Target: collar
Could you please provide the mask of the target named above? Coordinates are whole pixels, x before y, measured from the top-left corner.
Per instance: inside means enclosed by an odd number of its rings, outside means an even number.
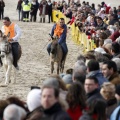
[[[92,71],[87,74],[87,76],[92,76],[98,74],[96,73],[101,73],[100,70],[94,70],[96,71]]]
[[[117,102],[116,98],[114,98],[107,101],[107,106],[111,106],[112,105],[117,104]]]
[[[119,76],[119,74],[117,72],[115,73],[109,77],[109,81],[111,81],[115,78]]]
[[[44,113],[48,115],[54,114],[56,112],[60,111],[62,109],[60,104],[58,102],[56,103],[51,107],[48,109],[44,110]]]
[[[95,94],[99,93],[100,90],[98,89],[93,90],[92,92],[85,94],[87,95],[87,99],[88,98],[94,95]]]

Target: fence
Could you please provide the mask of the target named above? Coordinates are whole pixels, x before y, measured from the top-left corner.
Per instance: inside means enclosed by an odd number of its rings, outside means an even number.
[[[94,44],[94,40],[88,38],[88,36],[86,34],[79,31],[78,27],[77,26],[76,28],[74,23],[69,27],[71,27],[71,31],[72,39],[77,45],[83,45],[84,47],[84,51],[94,50],[96,47],[95,42]],[[55,10],[54,9],[52,13],[53,17],[53,22],[58,22],[59,18],[64,18],[65,19],[65,23],[67,23],[69,20],[70,19],[65,16],[64,15],[62,12]]]

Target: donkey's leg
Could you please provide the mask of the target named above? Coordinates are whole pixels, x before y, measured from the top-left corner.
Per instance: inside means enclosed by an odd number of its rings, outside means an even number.
[[[53,73],[54,69],[54,62],[52,60],[51,65],[51,75]]]
[[[13,83],[16,83],[16,68],[14,66],[14,79]]]
[[[59,74],[59,68],[60,64],[61,63],[57,62],[57,74]]]
[[[8,65],[8,67],[6,73],[6,77],[5,84],[9,83],[10,79],[11,69],[12,69],[12,65]]]
[[[61,73],[63,73],[64,69],[64,67],[65,61],[62,61],[61,66]]]

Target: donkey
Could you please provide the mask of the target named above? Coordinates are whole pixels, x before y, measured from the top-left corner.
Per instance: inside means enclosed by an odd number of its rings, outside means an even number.
[[[13,59],[12,50],[11,43],[8,42],[8,39],[10,35],[9,33],[6,37],[6,35],[3,35],[2,31],[0,29],[0,49],[1,53],[0,56],[2,60],[3,65],[5,69],[5,84],[8,84],[10,81],[10,76],[13,63]],[[16,81],[16,70],[14,67],[14,84]]]
[[[65,61],[66,56],[63,60],[63,52],[62,48],[58,43],[58,37],[52,37],[51,47],[50,56],[51,70],[51,75],[53,73],[54,69],[54,64],[56,61],[57,65],[57,74],[59,74],[59,72],[63,73]]]

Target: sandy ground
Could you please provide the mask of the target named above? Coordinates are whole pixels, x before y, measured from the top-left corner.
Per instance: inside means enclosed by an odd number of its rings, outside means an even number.
[[[19,63],[20,69],[17,73],[17,83],[15,84],[10,84],[6,87],[0,87],[0,99],[3,99],[7,97],[12,95],[16,95],[21,98],[25,100],[27,95],[30,90],[30,87],[34,85],[40,86],[47,76],[49,76],[50,72],[50,68],[49,57],[46,50],[46,47],[44,48],[49,38],[49,32],[50,32],[53,25],[52,23],[50,24],[46,22],[45,24],[39,23],[39,15],[36,23],[28,22],[30,23],[19,22],[18,19],[18,13],[16,10],[16,8],[17,0],[11,0],[13,1],[7,0],[5,0],[6,5],[5,10],[5,16],[8,16],[12,19],[10,20],[18,24],[22,30],[22,35],[20,41],[20,45],[21,43],[23,53]],[[80,47],[75,44],[71,39],[69,30],[68,33],[67,42],[69,51],[66,62],[65,66],[65,70],[72,67],[78,55],[81,51]],[[3,67],[1,67],[0,70],[0,84],[3,84],[5,80]],[[12,69],[11,80],[13,80],[13,71]],[[2,21],[0,21],[0,26],[2,26]],[[119,0],[116,0],[116,3],[114,2],[117,6],[117,1]],[[106,1],[110,1],[111,0],[106,0]],[[96,0],[96,4],[97,2],[97,0]],[[98,0],[100,1],[102,0]],[[111,1],[112,4],[112,0]]]

